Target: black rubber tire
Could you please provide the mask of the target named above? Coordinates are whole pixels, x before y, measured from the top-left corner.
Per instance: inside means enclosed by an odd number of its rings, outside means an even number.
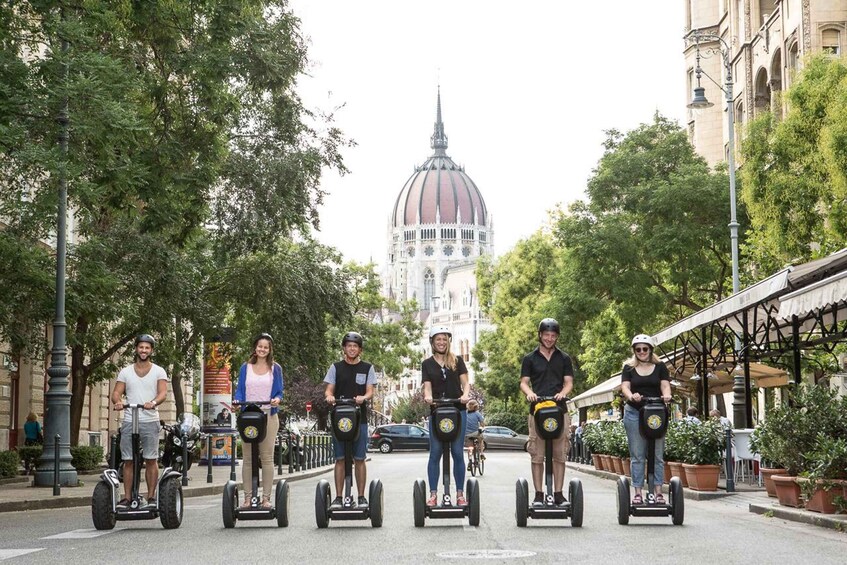
[[[584,505],[582,483],[579,479],[574,478],[569,481],[569,493],[571,509],[571,526],[577,528],[582,527],[583,519],[583,507]]]
[[[526,527],[529,512],[528,489],[528,484],[526,480],[522,478],[519,478],[516,483],[516,522],[518,527]]]
[[[116,512],[112,505],[113,487],[108,483],[101,480],[95,486],[92,497],[92,518],[94,526],[98,530],[111,530],[115,527],[116,521]]]
[[[629,482],[626,477],[620,477],[617,482],[617,499],[618,521],[619,525],[626,525],[629,523],[630,511],[630,493]]]
[[[670,480],[669,489],[669,495],[672,508],[672,523],[675,525],[682,525],[684,521],[684,494],[682,485],[680,480],[678,477],[674,477]]]
[[[373,528],[380,528],[383,524],[383,486],[380,480],[375,480],[370,482],[369,491],[369,509],[371,524]]]
[[[426,489],[424,481],[421,478],[415,481],[413,489],[413,507],[414,523],[415,527],[423,527],[425,524],[426,511],[425,507],[426,503]]]
[[[484,474],[485,460],[481,458],[479,460],[479,475],[481,478]]]
[[[238,507],[238,493],[237,484],[233,481],[228,481],[225,485],[222,497],[222,515],[223,523],[225,528],[234,528],[237,522],[236,510]]]
[[[281,480],[275,487],[275,510],[278,527],[287,527],[289,524],[289,486],[285,480]]]
[[[478,481],[475,478],[467,479],[466,488],[466,495],[468,498],[469,510],[468,512],[469,526],[479,526],[480,520],[480,497]]]
[[[469,466],[470,468],[470,472],[473,477],[475,477],[477,473],[478,468],[473,458],[472,459],[471,457]]]
[[[330,501],[330,486],[327,480],[321,480],[318,484],[316,489],[315,510],[316,524],[318,528],[327,528],[330,520],[328,512]]]
[[[165,529],[176,529],[180,527],[184,513],[183,494],[181,483],[181,477],[171,477],[164,481],[160,486],[158,496],[160,522]]]
[[[386,454],[390,453],[393,451],[393,447],[391,443],[387,441],[384,441],[379,444],[378,448],[381,453]]]

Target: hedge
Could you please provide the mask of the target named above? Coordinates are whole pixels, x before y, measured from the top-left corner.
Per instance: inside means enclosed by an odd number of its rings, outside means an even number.
[[[104,457],[104,450],[102,446],[95,446],[80,445],[70,447],[70,451],[72,459],[71,463],[77,471],[85,471],[97,469],[102,464]]]
[[[19,471],[21,461],[17,451],[0,451],[0,478],[11,478],[17,476]]]

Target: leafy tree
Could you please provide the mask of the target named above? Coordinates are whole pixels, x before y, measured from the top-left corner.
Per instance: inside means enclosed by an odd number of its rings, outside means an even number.
[[[751,244],[748,248],[764,272],[771,272],[789,262],[802,261],[831,253],[847,245],[847,118],[847,65],[843,60],[822,55],[810,58],[786,94],[787,111],[781,121],[768,111],[752,120],[742,147],[744,162],[742,170],[743,186],[741,197],[748,208],[753,229]]]
[[[396,423],[404,422],[411,423],[419,423],[424,421],[430,414],[430,407],[424,400],[422,390],[418,390],[412,395],[408,397],[402,397],[394,407],[392,411],[392,421]]]
[[[20,291],[33,298],[0,319],[0,336],[33,357],[41,345],[15,326],[24,318],[43,324],[44,268],[51,254],[37,241],[46,241],[55,222],[57,180],[66,173],[75,228],[69,255],[67,312],[72,375],[71,442],[77,439],[87,385],[111,376],[135,334],[153,329],[165,335],[161,352],[179,376],[186,372],[200,336],[216,313],[222,321],[230,314],[226,292],[235,288],[231,278],[245,257],[256,252],[273,258],[279,245],[285,254],[287,234],[315,227],[322,194],[317,181],[324,166],[345,171],[339,151],[347,143],[328,117],[306,110],[292,89],[308,60],[297,22],[284,1],[228,0],[221,2],[115,3],[95,0],[71,5],[54,1],[6,3],[0,5],[0,89],[0,186],[0,216],[6,224],[0,264],[31,254],[14,272],[0,271],[0,288],[23,283]],[[66,156],[58,149],[56,115],[66,99],[70,115],[70,147]],[[305,338],[285,354],[313,358],[314,346],[302,347]],[[58,48],[60,39],[71,45],[67,53]],[[252,299],[240,291],[242,303]]]

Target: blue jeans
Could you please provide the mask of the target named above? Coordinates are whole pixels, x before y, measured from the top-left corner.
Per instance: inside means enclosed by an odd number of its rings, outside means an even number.
[[[456,439],[452,442],[451,449],[453,472],[453,476],[456,483],[456,490],[464,490],[464,483],[466,471],[464,456],[464,444],[463,439],[465,435],[467,420],[467,415],[466,411],[460,411],[461,421],[461,429],[457,435]],[[439,477],[441,474],[441,462],[443,451],[443,444],[436,436],[432,428],[434,419],[430,417],[429,422],[430,445],[428,465],[427,469],[429,482],[431,491],[438,491]]]
[[[647,440],[641,435],[639,427],[639,411],[626,403],[624,410],[623,422],[627,433],[631,463],[632,484],[634,488],[642,488],[645,480],[647,449]],[[663,457],[665,437],[655,440],[654,471],[654,485],[661,485],[664,480],[664,462]]]

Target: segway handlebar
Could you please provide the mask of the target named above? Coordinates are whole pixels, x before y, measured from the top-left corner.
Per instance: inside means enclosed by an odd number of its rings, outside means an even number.
[[[234,401],[230,404],[234,407],[239,406],[255,405],[258,406],[271,405],[271,401],[269,400],[267,401],[254,401],[238,402]]]
[[[642,396],[642,401],[643,401],[647,404],[664,404],[665,402],[662,397],[650,397]]]
[[[122,408],[120,409],[114,409],[117,411],[121,410],[138,408],[139,409],[144,409],[144,403],[128,404],[130,403],[123,404],[122,402]]]
[[[358,406],[355,400],[353,399],[343,397],[335,398],[335,406]]]
[[[461,399],[457,398],[433,398],[432,405],[453,405],[459,403],[461,403]]]

